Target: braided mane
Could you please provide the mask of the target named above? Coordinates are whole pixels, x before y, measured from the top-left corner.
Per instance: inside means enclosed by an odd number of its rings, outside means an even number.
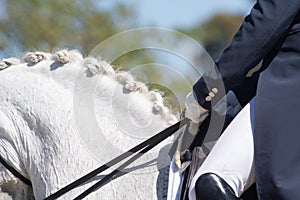
[[[122,85],[127,91],[132,92],[137,92],[141,93],[149,99],[153,104],[153,110],[160,114],[163,120],[167,122],[168,125],[174,124],[177,120],[177,118],[168,107],[164,105],[164,99],[160,92],[154,90],[150,91],[146,85],[140,81],[136,81],[134,77],[128,72],[124,71],[116,71],[113,66],[108,63],[100,58],[90,57],[92,56],[85,57],[77,50],[68,50],[64,49],[53,53],[48,53],[39,51],[26,53],[21,59],[13,57],[4,59],[0,61],[0,71],[17,65],[23,64],[32,67],[40,62],[44,60],[50,60],[58,63],[62,65],[62,66],[69,63],[77,63],[87,68],[92,76],[102,74],[113,78]]]

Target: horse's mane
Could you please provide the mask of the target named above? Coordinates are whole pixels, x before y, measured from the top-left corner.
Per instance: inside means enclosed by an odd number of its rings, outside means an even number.
[[[100,74],[108,76],[112,78],[123,86],[127,91],[132,92],[138,92],[142,94],[151,101],[153,106],[153,110],[160,115],[165,122],[170,125],[176,122],[177,118],[173,112],[165,105],[164,100],[162,93],[156,90],[149,90],[146,84],[136,80],[130,72],[117,70],[103,59],[90,56],[85,57],[77,50],[68,50],[65,49],[50,53],[38,51],[25,53],[21,58],[12,57],[3,59],[0,62],[0,71],[14,66],[23,65],[32,67],[42,61],[45,60],[56,62],[63,66],[69,63],[75,63],[79,65],[87,68],[91,76],[96,76],[94,75]]]

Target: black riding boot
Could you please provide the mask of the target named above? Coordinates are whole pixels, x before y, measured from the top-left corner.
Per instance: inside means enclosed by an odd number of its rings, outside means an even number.
[[[196,195],[196,199],[199,200],[241,200],[240,198],[236,197],[233,190],[232,189],[222,178],[215,174],[211,173],[206,173],[202,175],[201,175],[196,182],[195,187]]]

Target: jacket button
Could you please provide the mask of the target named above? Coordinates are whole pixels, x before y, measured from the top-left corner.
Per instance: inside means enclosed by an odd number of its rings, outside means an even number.
[[[211,97],[214,97],[215,95],[215,93],[211,92],[210,91],[208,95]]]
[[[212,97],[208,96],[204,99],[208,102],[212,100]]]
[[[216,94],[218,93],[218,89],[216,88],[212,88],[212,92]]]

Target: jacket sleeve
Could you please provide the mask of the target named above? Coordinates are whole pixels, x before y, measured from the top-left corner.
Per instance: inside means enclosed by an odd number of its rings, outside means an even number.
[[[224,94],[215,92],[212,99],[217,102],[229,90],[242,84],[246,77],[247,73],[263,59],[283,38],[285,38],[293,22],[299,11],[300,5],[300,0],[258,0],[252,9],[250,14],[245,18],[240,28],[234,37],[230,45],[225,50],[217,62],[215,67],[213,67],[200,78],[193,87],[193,90],[199,104],[206,109],[211,109],[211,104],[212,98],[207,98],[212,91],[218,91],[220,88],[220,81],[224,84],[225,90]]]
[[[256,95],[257,84],[258,82],[259,74],[254,74],[250,77],[246,77],[244,81],[239,85],[233,88],[232,89],[242,107],[243,107],[248,103],[250,102],[252,98]]]

